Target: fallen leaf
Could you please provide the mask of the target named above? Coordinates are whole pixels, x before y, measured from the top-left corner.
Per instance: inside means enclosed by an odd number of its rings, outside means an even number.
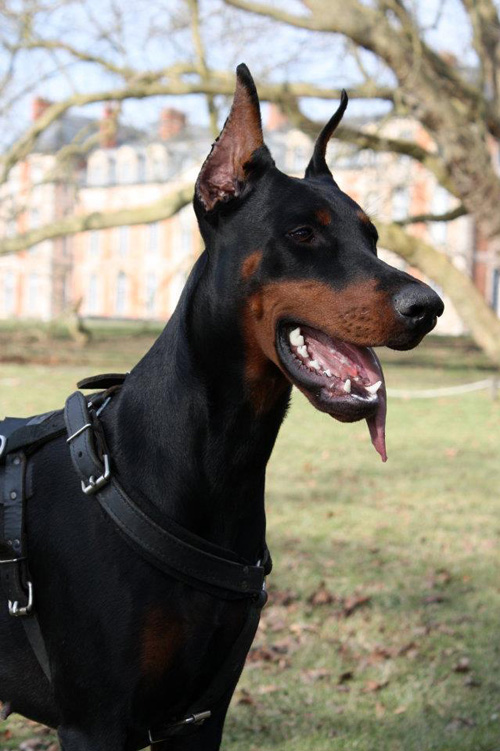
[[[324,582],[322,582],[319,587],[308,599],[308,603],[314,606],[321,606],[331,604],[336,602],[336,596],[327,589]]]
[[[348,617],[358,609],[370,603],[371,599],[370,596],[354,595],[345,599],[343,603],[343,616]]]
[[[381,690],[388,685],[389,681],[388,680],[380,682],[375,680],[369,680],[365,685],[363,689],[363,693],[369,693],[376,692]]]

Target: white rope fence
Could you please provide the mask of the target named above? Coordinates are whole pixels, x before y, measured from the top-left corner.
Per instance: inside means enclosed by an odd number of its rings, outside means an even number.
[[[465,394],[489,388],[492,399],[497,399],[500,386],[500,380],[497,376],[471,383],[439,388],[418,390],[392,389],[387,389],[388,396],[392,398],[411,399],[419,399],[445,397]]]

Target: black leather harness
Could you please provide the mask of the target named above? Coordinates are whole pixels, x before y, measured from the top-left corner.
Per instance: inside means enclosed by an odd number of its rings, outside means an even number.
[[[148,516],[128,495],[116,477],[99,416],[123,383],[125,375],[111,374],[86,379],[78,383],[79,388],[106,389],[87,398],[78,390],[67,399],[64,411],[53,412],[27,419],[7,418],[0,424],[0,581],[7,597],[10,616],[21,618],[29,641],[46,676],[50,681],[50,664],[40,626],[36,616],[36,596],[30,576],[25,525],[25,505],[33,490],[27,488],[27,466],[32,455],[46,442],[65,436],[73,464],[81,482],[82,494],[93,496],[113,521],[128,543],[154,566],[169,575],[196,588],[225,599],[249,599],[247,622],[229,652],[222,669],[182,719],[173,719],[163,728],[147,731],[143,742],[152,743],[205,721],[237,681],[258,626],[261,610],[266,601],[265,578],[273,566],[265,543],[261,559],[256,565],[243,560],[231,551],[212,544],[189,532],[171,520],[163,519],[161,526]]]

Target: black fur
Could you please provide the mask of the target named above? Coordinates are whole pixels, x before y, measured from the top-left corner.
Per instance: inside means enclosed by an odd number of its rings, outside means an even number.
[[[360,218],[359,207],[323,172],[301,181],[278,172],[266,148],[259,144],[245,170],[246,178],[238,197],[222,201],[207,213],[197,195],[194,204],[207,247],[193,269],[176,310],[154,346],[128,376],[123,387],[102,415],[114,467],[127,491],[158,523],[167,515],[187,529],[254,562],[260,551],[265,533],[264,491],[266,466],[287,408],[291,386],[273,363],[268,366],[284,384],[274,401],[260,414],[254,407],[245,374],[247,345],[243,323],[244,306],[250,295],[272,281],[316,279],[336,292],[370,279],[390,298],[408,286],[421,293],[422,321],[402,324],[398,334],[384,343],[398,348],[414,346],[431,326],[431,319],[440,314],[442,303],[428,288],[377,259],[375,228]],[[54,686],[49,686],[27,643],[20,623],[0,608],[0,699],[11,702],[13,710],[59,729],[63,751],[115,751],[137,748],[143,731],[185,711],[219,668],[244,621],[247,603],[223,601],[166,577],[133,552],[95,501],[82,494],[63,438],[42,448],[34,460],[34,497],[28,503],[29,552],[39,616],[51,660]],[[228,686],[228,696],[211,720],[191,734],[158,745],[170,751],[215,751],[219,748],[225,714],[234,686]],[[256,249],[262,253],[262,261],[250,279],[242,278],[242,263]],[[314,241],[298,244],[288,233],[302,224],[314,228]],[[239,71],[256,108],[258,104],[248,73]],[[317,209],[328,209],[332,221],[325,227],[316,218]]]

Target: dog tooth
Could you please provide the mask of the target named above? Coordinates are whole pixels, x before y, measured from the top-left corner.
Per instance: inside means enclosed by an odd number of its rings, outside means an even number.
[[[381,382],[380,380],[375,383],[369,386],[365,387],[366,391],[367,391],[371,394],[376,394],[381,386],[382,384],[382,380]]]
[[[349,379],[347,379],[344,384],[343,389],[346,393],[351,393],[351,380]]]
[[[301,331],[299,327],[290,332],[289,337],[291,344],[296,347],[304,345],[305,341],[303,336],[301,335]]]
[[[305,344],[297,347],[297,351],[300,356],[304,358],[307,358],[309,354],[307,348],[307,346]]]
[[[318,370],[320,369],[320,365],[317,360],[312,360],[307,364],[310,364],[308,365],[316,370]]]
[[[328,369],[324,371],[324,374],[328,377],[332,377],[332,374],[330,370]]]

